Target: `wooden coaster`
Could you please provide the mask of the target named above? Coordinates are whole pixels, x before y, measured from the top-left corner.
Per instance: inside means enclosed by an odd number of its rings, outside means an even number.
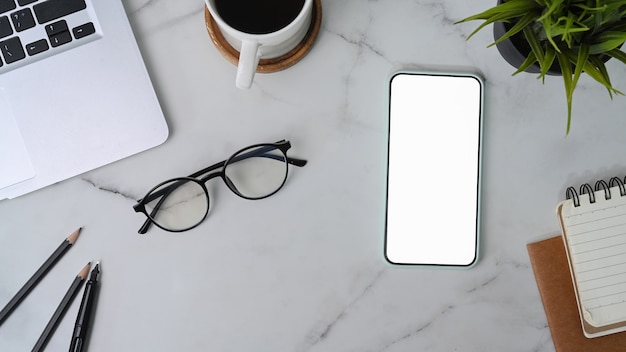
[[[322,14],[321,7],[321,0],[314,0],[312,12],[311,24],[302,41],[293,49],[284,55],[274,58],[260,59],[256,72],[261,73],[269,73],[283,70],[293,65],[302,59],[310,50],[319,32],[321,25]],[[211,39],[223,56],[234,65],[238,65],[239,56],[239,52],[227,42],[205,5],[205,23]]]

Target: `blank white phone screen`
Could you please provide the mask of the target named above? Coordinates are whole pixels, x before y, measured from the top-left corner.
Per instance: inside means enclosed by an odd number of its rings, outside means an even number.
[[[476,263],[478,252],[480,194],[481,132],[483,86],[481,79],[473,75],[454,75],[411,73],[397,73],[390,79],[389,134],[385,255],[389,263],[424,265],[468,267]]]

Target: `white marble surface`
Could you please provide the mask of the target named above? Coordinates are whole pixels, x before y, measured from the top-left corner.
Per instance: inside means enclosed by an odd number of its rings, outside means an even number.
[[[235,68],[214,48],[205,30],[202,1],[124,0],[171,129],[170,139],[158,148],[18,198],[0,202],[0,305],[4,305],[59,243],[77,227],[84,227],[78,242],[0,328],[0,351],[29,351],[76,273],[89,260],[102,259],[102,289],[89,351],[554,351],[550,334],[527,255],[526,243],[559,233],[554,209],[568,186],[626,173],[626,163],[623,159],[626,97],[609,98],[604,88],[584,77],[575,95],[572,131],[565,137],[566,106],[560,78],[549,77],[543,86],[530,73],[511,78],[512,69],[493,48],[485,48],[492,40],[489,28],[466,43],[465,38],[479,23],[452,25],[455,21],[493,5],[496,0],[369,0],[323,1],[323,26],[313,49],[298,65],[278,73],[257,76],[251,91],[234,88]],[[427,69],[465,69],[479,73],[486,81],[484,141],[482,257],[476,266],[465,272],[389,266],[382,257],[386,129],[386,78],[395,68]],[[292,141],[291,155],[309,160],[307,167],[292,170],[287,186],[278,195],[258,202],[239,199],[217,181],[209,184],[214,207],[209,217],[198,229],[174,235],[153,229],[143,237],[135,232],[144,220],[131,207],[154,184],[171,177],[185,175],[228,156],[239,147],[284,138]],[[67,348],[78,302],[77,298],[49,345],[48,351],[63,351]],[[624,91],[625,71],[617,62],[609,62],[615,84]],[[452,194],[453,187],[441,185]]]

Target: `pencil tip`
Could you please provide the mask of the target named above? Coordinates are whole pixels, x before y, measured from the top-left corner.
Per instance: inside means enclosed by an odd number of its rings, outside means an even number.
[[[82,279],[85,279],[87,277],[89,270],[91,266],[91,262],[90,262],[79,272],[78,276]]]
[[[76,230],[70,235],[68,236],[66,240],[71,244],[74,244],[75,242],[82,230],[82,227],[81,227]]]

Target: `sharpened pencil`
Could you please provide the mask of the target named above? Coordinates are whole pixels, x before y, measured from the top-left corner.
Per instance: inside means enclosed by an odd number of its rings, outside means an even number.
[[[63,317],[79,290],[82,284],[88,275],[91,263],[88,263],[77,275],[49,321],[32,350],[32,352],[36,352],[43,351],[50,337],[56,329],[60,321]]]
[[[61,244],[33,275],[16,294],[0,312],[0,326],[4,322],[13,311],[30,292],[47,273],[74,243],[80,234],[81,228],[79,228],[64,240]]]

